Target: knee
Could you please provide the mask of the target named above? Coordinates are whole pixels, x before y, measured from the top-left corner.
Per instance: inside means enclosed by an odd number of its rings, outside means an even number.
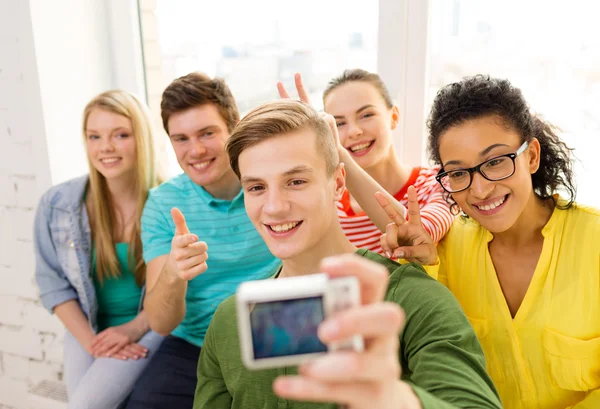
[[[94,390],[78,387],[76,391],[69,398],[68,405],[68,409],[117,409],[121,407],[121,404],[124,399],[107,393],[102,393],[102,389],[98,390],[98,385]]]

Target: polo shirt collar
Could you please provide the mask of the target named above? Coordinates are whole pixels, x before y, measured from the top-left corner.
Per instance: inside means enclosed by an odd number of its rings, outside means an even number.
[[[192,180],[192,185],[198,195],[201,202],[215,207],[228,207],[230,208],[240,206],[238,205],[244,206],[244,202],[243,189],[240,188],[240,190],[236,196],[231,201],[214,197],[201,186],[196,184]]]

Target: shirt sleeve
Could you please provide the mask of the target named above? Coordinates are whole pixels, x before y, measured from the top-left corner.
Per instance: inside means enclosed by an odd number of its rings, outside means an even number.
[[[202,347],[197,370],[197,383],[194,400],[193,409],[230,409],[232,404],[232,397],[226,387],[219,361],[216,352],[214,336],[219,319],[219,309],[217,309],[209,327]]]
[[[422,265],[422,266],[427,274],[433,278],[437,280],[438,280],[440,267],[440,260],[437,256],[435,264],[429,265]]]
[[[50,230],[48,213],[50,208],[46,195],[41,199],[36,211],[34,223],[34,232],[33,236],[35,257],[35,277],[40,293],[41,302],[46,309],[52,314],[55,307],[67,301],[78,298],[77,293],[66,276],[59,263],[56,248]]]
[[[424,228],[436,244],[444,237],[451,227],[455,217],[451,212],[450,207],[444,197],[443,190],[439,184],[434,179],[430,181],[429,194],[426,199],[419,203],[421,210],[421,221]]]
[[[146,264],[157,257],[164,255],[169,254],[171,249],[171,243],[174,233],[174,225],[170,217],[170,212],[162,209],[159,205],[159,200],[156,196],[156,192],[151,192],[143,210],[141,222],[142,227],[141,236],[144,260]]]
[[[600,389],[597,389],[590,392],[585,399],[574,405],[565,409],[595,409],[600,408]]]
[[[497,409],[502,407],[496,390],[490,377],[486,371],[484,354],[475,333],[454,296],[439,283],[426,277],[416,267],[412,266],[404,270],[403,289],[408,281],[413,281],[410,292],[399,295],[404,291],[396,285],[395,290],[396,296],[391,298],[401,300],[406,313],[406,324],[401,340],[402,361],[403,373],[422,403],[423,409],[453,409],[464,408]]]

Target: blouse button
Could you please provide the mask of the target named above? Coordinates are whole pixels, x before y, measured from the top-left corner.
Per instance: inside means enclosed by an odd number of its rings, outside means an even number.
[[[71,239],[71,241],[69,241],[69,247],[73,248],[74,247],[74,243]]]

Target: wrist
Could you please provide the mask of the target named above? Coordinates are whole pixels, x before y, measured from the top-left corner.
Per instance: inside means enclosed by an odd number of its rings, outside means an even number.
[[[146,325],[147,320],[140,315],[138,315],[135,319],[123,325],[127,328],[126,333],[128,335],[130,342],[135,342],[139,341],[142,337],[149,329],[147,323]]]
[[[404,409],[423,409],[422,405],[420,400],[411,386],[407,383],[403,381],[399,380],[395,382],[395,388],[394,399],[390,402],[399,402],[400,404],[397,408]]]
[[[93,341],[93,337],[88,338],[90,339],[87,338],[83,340],[80,342],[82,346],[87,352],[91,354],[91,346]]]
[[[353,159],[346,148],[340,145],[338,148],[338,153],[340,161],[341,162],[342,162],[347,166],[355,161]]]
[[[171,260],[171,255],[169,255],[162,272],[166,279],[169,285],[173,285],[182,281],[184,281],[179,277],[177,268],[174,261]]]

